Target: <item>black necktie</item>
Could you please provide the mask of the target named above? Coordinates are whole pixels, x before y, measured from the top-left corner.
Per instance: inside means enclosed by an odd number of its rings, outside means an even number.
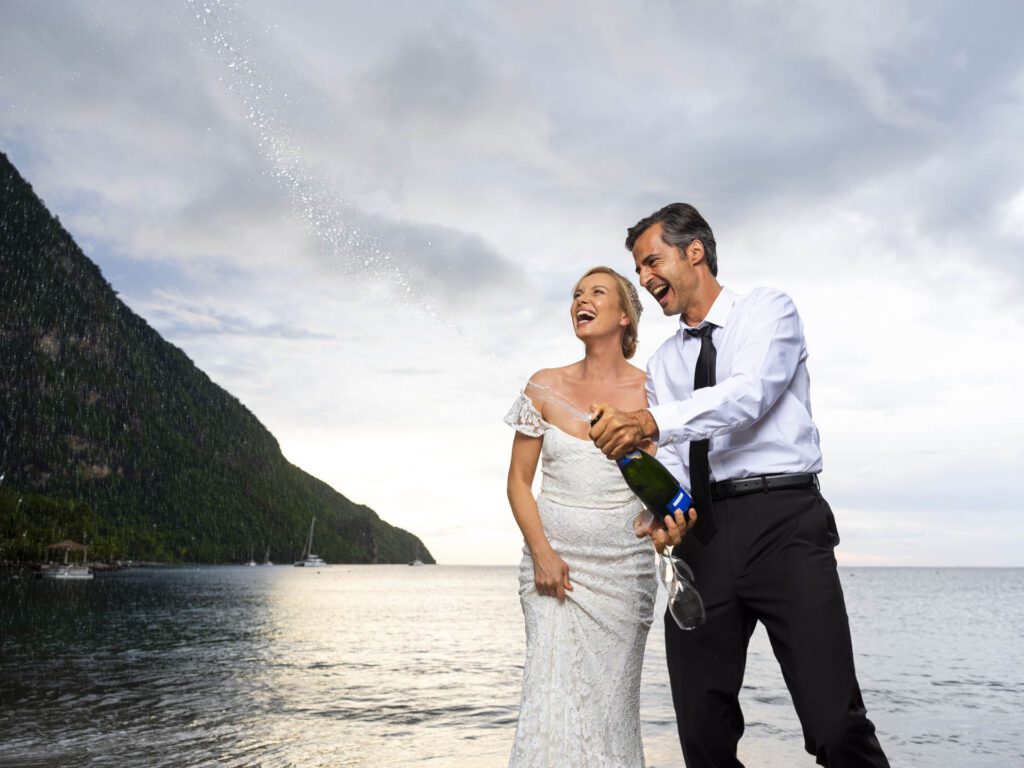
[[[689,463],[692,499],[699,518],[692,532],[702,544],[707,545],[717,531],[710,488],[709,440],[690,441]],[[689,335],[700,338],[701,346],[694,374],[694,390],[716,385],[716,352],[711,336],[714,326],[708,323],[695,329],[686,329]]]

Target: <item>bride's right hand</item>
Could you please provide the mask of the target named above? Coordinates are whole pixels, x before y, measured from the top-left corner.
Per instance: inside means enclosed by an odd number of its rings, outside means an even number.
[[[569,567],[550,546],[544,551],[533,555],[536,589],[542,595],[556,597],[559,601],[564,600],[566,591],[572,591],[573,587],[569,579]]]

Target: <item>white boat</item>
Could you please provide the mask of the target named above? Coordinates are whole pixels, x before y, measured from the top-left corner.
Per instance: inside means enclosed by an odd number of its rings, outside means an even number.
[[[44,578],[63,580],[90,580],[94,578],[94,573],[89,567],[82,565],[73,564],[69,565],[62,565],[55,568],[47,569],[44,573]]]
[[[326,566],[327,564],[322,558],[311,552],[313,532],[316,518],[312,518],[311,525],[308,539],[300,559],[294,563],[294,567],[315,567]]]
[[[262,565],[267,566],[273,566],[274,564],[269,559],[269,554],[270,548],[268,545],[265,555],[265,559]]]
[[[55,567],[50,567],[43,571],[43,577],[48,579],[71,580],[90,580],[94,578],[94,574],[91,568],[83,564],[68,564],[68,554],[69,550],[65,548],[64,563]]]

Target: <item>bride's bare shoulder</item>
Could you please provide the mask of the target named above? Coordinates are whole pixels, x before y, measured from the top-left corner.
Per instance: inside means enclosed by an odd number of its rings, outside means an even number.
[[[537,371],[529,377],[529,383],[534,385],[547,386],[554,384],[557,380],[557,373],[558,369],[546,368]]]
[[[549,414],[549,407],[552,400],[557,402],[569,397],[574,390],[574,383],[580,376],[579,369],[581,364],[575,363],[566,366],[543,369],[533,374],[525,388],[525,392],[538,410],[548,418]]]
[[[536,372],[530,377],[529,382],[536,385],[551,387],[556,387],[564,383],[575,375],[578,376],[578,370],[581,364],[577,362],[565,366],[543,369]]]
[[[540,369],[530,376],[524,388],[524,393],[530,400],[538,411],[543,412],[546,391],[557,389],[560,381],[558,373],[559,369]]]

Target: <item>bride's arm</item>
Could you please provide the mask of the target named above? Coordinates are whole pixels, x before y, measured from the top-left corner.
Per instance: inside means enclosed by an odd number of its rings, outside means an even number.
[[[508,476],[507,491],[512,512],[530,550],[534,564],[536,588],[540,594],[564,599],[565,591],[574,589],[569,580],[569,568],[552,548],[544,532],[536,502],[532,493],[532,486],[544,439],[515,433]]]

